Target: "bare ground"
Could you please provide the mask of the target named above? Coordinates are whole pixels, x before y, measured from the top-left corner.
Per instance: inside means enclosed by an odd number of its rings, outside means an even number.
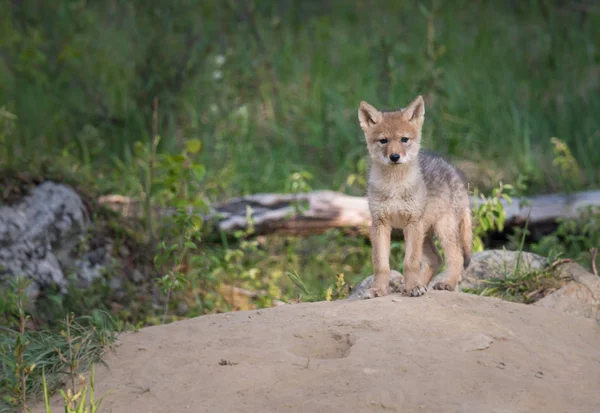
[[[122,335],[116,350],[105,357],[108,368],[99,366],[96,371],[97,395],[113,389],[102,405],[101,412],[125,413],[210,412],[420,412],[503,413],[532,412],[557,413],[600,412],[600,327],[596,321],[567,315],[555,310],[464,294],[433,291],[418,299],[393,295],[368,301],[345,301],[287,305],[271,309],[206,316]],[[59,400],[54,398],[55,411],[61,411]]]

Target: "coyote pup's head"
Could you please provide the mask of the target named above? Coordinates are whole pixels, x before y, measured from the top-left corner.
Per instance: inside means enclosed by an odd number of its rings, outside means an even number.
[[[420,147],[421,131],[424,120],[425,107],[422,96],[418,96],[406,108],[391,112],[380,112],[365,101],[360,102],[358,113],[360,125],[364,132],[369,152],[373,162],[393,166],[409,163],[416,158]]]

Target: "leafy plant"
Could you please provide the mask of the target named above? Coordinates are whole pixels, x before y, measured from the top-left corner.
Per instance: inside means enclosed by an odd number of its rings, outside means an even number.
[[[579,216],[575,218],[559,218],[557,230],[542,238],[531,245],[531,251],[544,256],[551,255],[558,255],[572,258],[578,261],[591,270],[593,262],[592,259],[593,255],[592,250],[600,245],[600,208],[589,206],[580,211]]]
[[[177,154],[159,153],[157,151],[160,140],[158,133],[158,100],[155,98],[153,117],[153,140],[148,146],[138,141],[135,146],[135,160],[141,172],[140,186],[144,201],[144,210],[151,249],[154,248],[155,231],[154,216],[156,207],[172,209],[172,215],[163,220],[161,236],[163,240],[157,247],[154,259],[155,266],[164,274],[156,281],[165,297],[163,308],[162,323],[166,321],[173,292],[179,291],[189,284],[187,263],[191,252],[197,249],[200,241],[203,222],[200,214],[208,211],[208,202],[205,196],[203,187],[205,172],[205,166],[196,160],[203,146],[199,139],[189,139],[185,141],[185,148]]]
[[[325,300],[327,301],[345,299],[349,294],[349,289],[345,281],[343,273],[339,273],[337,277],[336,283],[332,286],[328,287],[325,296]]]
[[[295,172],[286,178],[286,183],[284,189],[285,193],[292,193],[294,197],[294,201],[292,203],[296,215],[300,214],[308,209],[308,206],[306,204],[299,201],[298,196],[300,194],[310,192],[312,188],[309,183],[312,178],[312,174],[306,171],[299,172]]]
[[[506,216],[502,199],[510,205],[513,201],[508,193],[514,189],[512,185],[500,183],[498,187],[493,189],[491,196],[486,196],[480,193],[478,189],[473,192],[478,199],[473,211],[473,251],[475,252],[484,250],[484,244],[483,239],[485,235],[492,231],[503,231]]]
[[[282,273],[274,271],[270,271],[269,275],[265,274],[262,269],[254,264],[258,261],[270,260],[264,249],[260,248],[259,241],[250,237],[254,232],[254,227],[252,215],[252,209],[248,206],[246,210],[246,225],[244,231],[237,231],[234,235],[237,241],[235,248],[226,246],[217,266],[213,269],[213,277],[228,283],[230,294],[228,301],[230,308],[235,308],[234,287],[243,286],[254,291],[260,291],[257,302],[261,306],[270,306],[275,298],[279,297],[281,292],[278,286]]]
[[[560,176],[566,189],[576,189],[580,187],[582,182],[582,173],[577,161],[573,155],[568,145],[564,141],[552,136],[551,141],[553,145],[554,158],[552,164],[559,168]]]
[[[184,261],[189,253],[197,249],[200,238],[200,233],[203,223],[202,218],[197,215],[189,214],[184,208],[178,208],[175,213],[172,220],[174,233],[180,235],[170,243],[164,241],[159,244],[159,252],[155,257],[155,263],[158,268],[168,268],[167,273],[158,279],[158,283],[165,297],[164,310],[162,320],[165,324],[167,316],[172,293],[185,287],[188,282],[184,269],[185,263]]]

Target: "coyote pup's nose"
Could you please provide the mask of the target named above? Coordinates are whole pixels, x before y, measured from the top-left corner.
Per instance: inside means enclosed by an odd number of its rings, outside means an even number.
[[[398,154],[391,154],[389,157],[392,162],[396,163],[400,159],[400,155]]]

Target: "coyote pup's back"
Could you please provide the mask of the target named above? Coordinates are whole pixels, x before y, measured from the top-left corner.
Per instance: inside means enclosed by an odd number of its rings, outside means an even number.
[[[392,228],[403,228],[406,242],[406,250],[404,264],[404,275],[407,294],[418,296],[426,293],[428,283],[441,265],[442,260],[433,242],[434,235],[438,237],[446,254],[447,272],[441,281],[433,285],[435,289],[454,290],[470,260],[472,241],[472,229],[470,205],[465,181],[460,171],[440,157],[420,149],[421,131],[424,119],[424,103],[420,95],[407,108],[392,112],[380,112],[366,102],[361,102],[358,113],[360,124],[364,132],[371,160],[369,174],[368,197],[372,218],[371,239],[373,247],[373,262],[375,273],[375,280],[369,296],[386,295],[390,272],[389,263],[390,237]]]

